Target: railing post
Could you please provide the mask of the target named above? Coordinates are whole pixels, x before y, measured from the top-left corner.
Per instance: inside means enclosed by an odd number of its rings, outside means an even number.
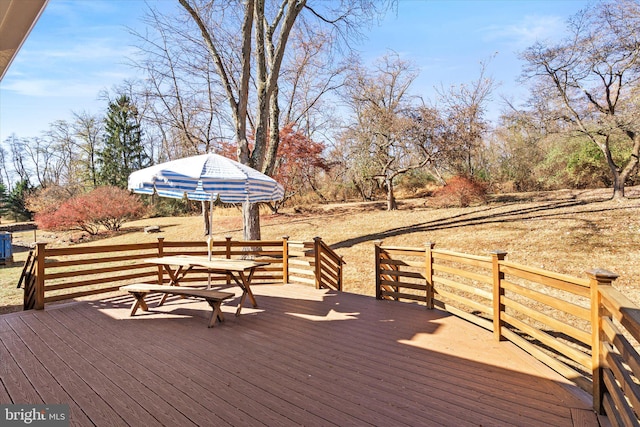
[[[157,238],[158,242],[158,257],[163,257],[164,251],[163,252],[164,237],[159,237]],[[158,285],[163,285],[163,275],[164,273],[163,268],[160,264],[157,268],[158,270]]]
[[[344,261],[344,257],[342,256],[340,256],[339,269],[339,281],[338,290],[341,291],[342,291],[343,287],[343,277]]]
[[[602,349],[601,332],[602,334],[602,316],[605,314],[601,304],[601,295],[598,289],[602,286],[611,286],[613,281],[619,277],[618,275],[609,271],[601,269],[594,269],[586,272],[590,281],[591,317],[592,339],[592,365],[593,409],[599,414],[604,414],[604,409],[602,402],[605,386],[603,382],[601,353]]]
[[[225,236],[225,255],[226,259],[230,259],[231,257],[231,244],[232,236]]]
[[[283,236],[282,257],[283,279],[283,283],[288,284],[289,282],[289,273],[288,260],[289,256],[288,247],[288,242],[289,236]]]
[[[37,266],[36,264],[35,297],[35,302],[34,309],[39,310],[43,310],[45,305],[44,298],[44,290],[45,282],[44,278],[45,268],[45,251],[46,243],[37,242],[36,247],[36,258]]]
[[[321,252],[320,254],[321,249],[320,245],[321,237],[314,237],[314,249],[315,271],[315,285],[316,289],[321,289]]]
[[[230,259],[231,257],[231,244],[232,236],[227,235],[226,237],[225,235],[225,255],[226,259]],[[226,275],[226,285],[231,285],[231,276],[228,272]]]
[[[501,272],[499,262],[506,258],[507,252],[498,250],[491,252],[492,258],[493,292],[493,328],[494,337],[497,341],[501,341],[503,338],[501,332],[503,322],[501,318],[501,315],[505,307],[501,300],[504,295],[504,289],[502,286],[502,281],[504,278],[504,273]]]
[[[432,242],[426,242],[425,245],[425,271],[426,293],[426,309],[434,309],[434,295],[433,272],[433,260],[432,251],[436,244]]]
[[[382,298],[381,282],[380,273],[380,262],[381,246],[383,242],[382,240],[374,240],[375,256],[375,285],[376,299],[381,300]]]

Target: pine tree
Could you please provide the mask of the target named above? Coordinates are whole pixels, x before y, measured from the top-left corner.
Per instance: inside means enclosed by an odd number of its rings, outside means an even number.
[[[0,179],[0,219],[7,216],[9,212],[8,209],[8,196],[6,187],[2,181]]]
[[[5,205],[6,211],[15,221],[26,221],[31,220],[33,214],[25,205],[25,201],[33,192],[33,188],[28,180],[21,180],[15,184],[13,189],[7,197]]]
[[[137,110],[128,96],[122,95],[115,101],[110,102],[105,121],[105,131],[103,149],[98,155],[99,173],[99,183],[103,185],[110,185],[126,189],[129,174],[148,165],[149,160],[142,145],[142,131],[137,119]]]

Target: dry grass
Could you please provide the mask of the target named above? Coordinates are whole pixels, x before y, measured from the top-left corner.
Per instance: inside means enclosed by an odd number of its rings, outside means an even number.
[[[527,265],[580,277],[591,268],[603,268],[621,275],[614,285],[640,306],[640,187],[628,189],[629,199],[620,202],[609,200],[610,190],[568,191],[493,196],[487,205],[464,208],[434,209],[425,204],[425,199],[401,200],[398,212],[384,212],[384,202],[333,204],[287,210],[279,215],[263,214],[262,219],[262,239],[278,239],[286,234],[296,241],[319,236],[346,259],[344,291],[374,295],[374,259],[373,242],[380,239],[389,245],[421,247],[427,242],[435,242],[438,248],[483,255],[498,249],[508,251],[507,259]],[[166,240],[197,240],[203,238],[201,219],[197,217],[175,217],[140,220],[126,224],[124,233],[82,244],[93,245],[154,241],[159,235],[143,233],[142,228],[147,225],[159,225]],[[27,252],[15,252],[15,264],[0,269],[0,312],[19,310],[23,293],[15,288]],[[214,237],[221,239],[228,235],[240,240],[242,223],[239,209],[217,210]],[[33,232],[14,233],[14,243],[26,245],[34,241]],[[70,244],[60,241],[61,237],[39,231],[37,240],[48,240],[57,245]]]

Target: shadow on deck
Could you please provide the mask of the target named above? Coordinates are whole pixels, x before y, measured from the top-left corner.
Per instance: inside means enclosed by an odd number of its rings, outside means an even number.
[[[295,285],[254,285],[258,309],[245,308],[239,318],[233,317],[234,303],[223,305],[226,321],[209,330],[206,325],[210,308],[203,302],[173,298],[159,309],[151,299],[151,311],[132,318],[128,316],[132,298],[124,296],[53,306],[44,311],[31,311],[0,316],[0,403],[69,403],[72,425],[252,425],[340,425],[428,426],[437,425],[474,426],[551,426],[598,425],[598,419],[590,408],[591,397],[510,343],[494,341],[491,333],[446,313],[410,304],[376,300],[372,297],[321,290]]]

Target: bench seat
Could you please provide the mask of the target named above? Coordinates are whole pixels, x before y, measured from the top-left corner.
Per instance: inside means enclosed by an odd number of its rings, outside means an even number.
[[[140,283],[122,286],[120,290],[126,291],[132,294],[136,299],[131,310],[130,316],[134,316],[138,309],[142,309],[144,311],[148,311],[148,307],[144,299],[149,293],[161,293],[175,295],[200,299],[204,299],[211,307],[213,311],[207,327],[214,327],[216,320],[223,322],[224,318],[220,307],[222,302],[227,299],[233,298],[235,294],[227,292],[223,292],[212,290],[178,286],[169,286],[153,284]]]

